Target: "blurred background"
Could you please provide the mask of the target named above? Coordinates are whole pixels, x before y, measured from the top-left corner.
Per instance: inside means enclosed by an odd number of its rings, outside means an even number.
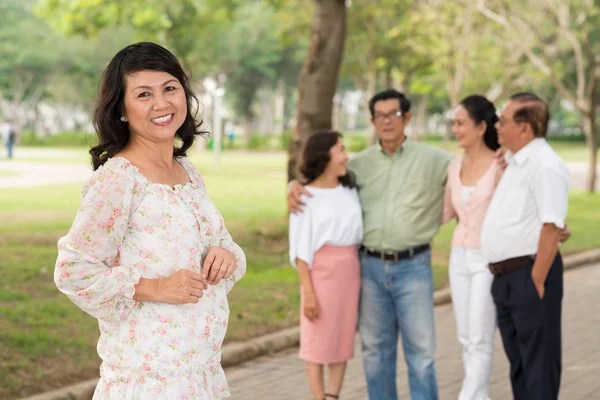
[[[240,341],[297,324],[299,303],[297,273],[288,266],[285,192],[301,142],[318,127],[328,126],[343,132],[350,152],[360,151],[374,141],[367,101],[377,91],[391,87],[405,92],[412,103],[413,118],[409,138],[458,152],[449,128],[453,109],[464,96],[476,93],[485,95],[500,108],[512,92],[534,91],[549,102],[552,112],[549,141],[567,163],[573,175],[569,222],[574,237],[562,248],[567,253],[600,247],[600,198],[597,193],[598,120],[600,99],[600,3],[593,0],[487,0],[321,0],[37,0],[0,0],[0,121],[10,121],[17,135],[13,155],[9,161],[4,145],[0,149],[0,398],[17,398],[97,376],[99,362],[95,349],[98,334],[96,321],[81,312],[56,290],[52,278],[58,238],[66,233],[79,206],[81,186],[91,172],[87,152],[96,139],[89,121],[100,74],[114,54],[126,45],[139,41],[154,41],[174,52],[192,76],[194,89],[201,100],[199,111],[212,135],[208,141],[200,140],[190,156],[204,177],[211,197],[224,216],[230,231],[248,254],[249,273],[231,295],[231,325],[226,341]],[[435,239],[434,254],[436,288],[447,286],[447,260],[452,226],[445,226]]]

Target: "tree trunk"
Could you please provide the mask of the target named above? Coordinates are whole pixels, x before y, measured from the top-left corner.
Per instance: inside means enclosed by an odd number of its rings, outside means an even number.
[[[456,78],[455,59],[455,54],[452,45],[450,45],[448,51],[447,80],[447,87],[448,95],[450,102],[450,110],[453,111],[456,107],[458,103],[458,95],[459,89],[457,86]],[[450,140],[451,134],[451,120],[445,123],[446,127],[443,137],[444,148],[448,148]],[[447,110],[444,113],[444,121],[446,121],[446,116]]]
[[[411,139],[418,142],[423,134],[427,134],[427,112],[428,100],[427,95],[422,95],[417,104],[416,111],[414,127],[413,131],[414,135]]]
[[[318,130],[331,129],[333,99],[337,85],[337,78],[342,58],[346,31],[346,9],[344,0],[314,0],[315,8],[312,23],[310,46],[308,51],[307,58],[299,76],[297,119],[296,126],[290,142],[288,164],[288,182],[296,178],[296,173],[301,149],[307,138]]]
[[[388,60],[388,64],[386,70],[386,74],[385,83],[386,89],[390,88],[394,88],[393,72],[392,67],[390,63],[390,60]]]
[[[377,55],[376,40],[375,23],[374,19],[370,18],[367,27],[367,32],[369,41],[368,64],[368,81],[367,86],[368,100],[375,95],[377,88]],[[377,136],[374,125],[370,124],[368,129],[368,144],[371,145],[375,144],[377,140]]]
[[[244,130],[244,146],[247,150],[250,146],[250,142],[252,134],[252,129],[253,121],[250,117],[246,117],[244,120],[243,124]]]
[[[592,111],[591,113],[585,114],[583,123],[586,140],[586,146],[588,147],[589,153],[587,183],[586,187],[589,193],[594,193],[596,188],[597,170],[598,135],[598,127],[594,112]],[[592,108],[593,111],[596,108]]]
[[[283,127],[283,131],[286,132],[291,128],[291,123],[290,125],[291,120],[294,116],[294,108],[293,104],[294,96],[294,88],[289,87],[286,85],[284,89],[284,114]]]

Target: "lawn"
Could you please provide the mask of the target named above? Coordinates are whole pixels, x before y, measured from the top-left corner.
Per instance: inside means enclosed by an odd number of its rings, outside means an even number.
[[[0,170],[0,179],[1,177],[5,177],[16,176],[20,174],[17,172],[12,171]]]
[[[97,376],[99,362],[95,349],[98,333],[97,321],[82,312],[56,290],[52,279],[58,238],[66,233],[79,206],[80,184],[0,190],[0,361],[0,398],[13,398],[73,383],[83,379]],[[230,294],[231,322],[226,341],[238,341],[297,324],[299,311],[298,279],[295,271],[287,263],[287,221],[285,203],[285,157],[281,154],[224,153],[219,168],[214,167],[212,156],[206,153],[196,153],[191,157],[203,174],[211,197],[224,216],[228,227],[234,238],[245,250],[248,261],[248,273]],[[566,253],[600,246],[600,196],[574,192],[571,196],[569,224],[574,236],[562,249]],[[444,287],[447,281],[447,261],[453,224],[442,227],[434,242],[434,271],[436,287]]]

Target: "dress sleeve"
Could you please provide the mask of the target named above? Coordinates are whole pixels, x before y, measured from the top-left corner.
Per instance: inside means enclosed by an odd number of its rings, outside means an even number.
[[[219,247],[234,253],[237,266],[233,274],[229,277],[223,280],[228,294],[232,290],[235,283],[241,279],[244,275],[247,269],[247,263],[245,255],[243,251],[239,245],[233,241],[232,237],[227,230],[223,224],[222,235],[220,241]]]
[[[296,260],[298,258],[306,262],[310,268],[312,265],[314,254],[311,215],[311,211],[307,205],[301,213],[297,214],[290,214],[289,225],[289,250],[290,262],[293,267],[297,269]]]
[[[83,190],[82,202],[71,228],[66,236],[58,240],[58,256],[55,267],[54,280],[59,290],[84,311],[98,319],[109,321],[119,321],[125,318],[136,303],[133,299],[135,289],[134,285],[139,282],[140,274],[134,266],[120,266],[119,261],[119,250],[128,228],[130,216],[133,211],[134,197],[138,197],[140,190],[133,178],[125,171],[124,166],[105,166],[95,171]]]

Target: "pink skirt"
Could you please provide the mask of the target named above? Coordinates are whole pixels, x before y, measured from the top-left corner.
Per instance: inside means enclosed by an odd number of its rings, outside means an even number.
[[[357,246],[333,246],[325,245],[316,252],[310,274],[319,309],[319,316],[312,322],[305,317],[303,312],[304,300],[301,294],[300,343],[299,358],[308,362],[319,364],[330,364],[348,361],[354,357],[354,339],[357,328],[358,310],[360,290],[360,266]]]

